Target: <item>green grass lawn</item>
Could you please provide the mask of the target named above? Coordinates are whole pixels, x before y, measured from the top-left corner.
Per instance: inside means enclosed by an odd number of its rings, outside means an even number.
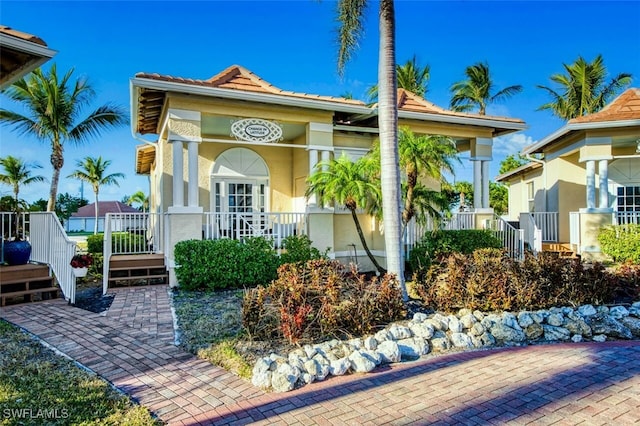
[[[107,382],[79,368],[73,363],[41,345],[33,338],[5,321],[0,320],[0,425],[80,424],[85,425],[158,425],[162,423],[152,418],[148,410],[131,402],[128,398],[115,391]]]

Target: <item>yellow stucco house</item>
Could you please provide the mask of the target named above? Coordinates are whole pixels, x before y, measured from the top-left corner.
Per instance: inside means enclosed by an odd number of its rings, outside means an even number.
[[[136,172],[150,177],[150,213],[164,216],[164,234],[157,242],[172,268],[172,248],[179,240],[209,238],[240,238],[247,235],[267,235],[277,241],[294,233],[306,233],[319,249],[329,248],[331,257],[349,261],[356,257],[363,270],[369,269],[350,216],[346,211],[316,204],[313,198],[305,199],[306,180],[319,162],[345,154],[354,159],[364,155],[378,136],[376,107],[354,100],[286,91],[275,87],[241,66],[232,66],[206,80],[200,80],[141,73],[131,79],[132,135],[143,143],[136,148]],[[518,119],[459,113],[441,108],[409,92],[398,90],[399,124],[409,126],[415,133],[448,135],[456,139],[458,151],[468,151],[474,166],[475,213],[493,216],[489,205],[489,163],[492,159],[492,142],[495,137],[525,129],[525,123]],[[361,219],[370,248],[384,266],[384,239],[378,223],[364,214]]]
[[[527,241],[533,248],[542,249],[543,243],[552,245],[561,250],[566,248],[584,256],[597,258],[601,256],[597,235],[602,226],[619,223],[640,223],[640,88],[629,88],[601,111],[573,119],[557,131],[523,150],[522,154],[529,156],[536,154],[530,163],[498,177],[498,181],[509,184],[509,219],[519,221]]]

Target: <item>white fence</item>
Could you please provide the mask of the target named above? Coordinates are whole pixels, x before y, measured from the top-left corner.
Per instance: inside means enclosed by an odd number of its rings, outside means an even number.
[[[542,234],[541,237],[543,242],[558,242],[559,229],[558,228],[558,212],[534,212],[529,214],[533,216],[534,221],[538,229],[540,229]]]
[[[635,212],[616,212],[615,215],[614,224],[622,225],[625,224],[635,224],[640,225],[640,210]]]
[[[282,240],[290,236],[307,234],[307,214],[290,212],[276,213],[228,213],[216,212],[214,213],[204,213],[205,217],[203,228],[203,239],[212,239],[228,238],[241,240],[248,237],[263,237],[273,240],[273,244],[277,248],[281,247]]]
[[[523,232],[523,236],[525,243],[528,243],[531,250],[538,252],[542,251],[543,232],[537,225],[533,215],[529,213],[521,213],[519,222],[520,228]]]
[[[16,231],[31,244],[32,249],[30,259],[31,261],[48,264],[56,279],[66,300],[73,304],[75,303],[76,287],[76,278],[70,263],[71,259],[76,253],[76,243],[68,239],[67,235],[54,212],[38,212],[22,213],[16,218],[15,213],[5,212],[0,212],[1,230],[3,239],[15,237]]]
[[[524,231],[521,229],[517,229],[510,225],[508,222],[501,218],[496,216],[493,220],[488,220],[486,226],[486,227],[497,239],[501,241],[503,246],[507,251],[510,257],[517,259],[522,259],[524,256]]]

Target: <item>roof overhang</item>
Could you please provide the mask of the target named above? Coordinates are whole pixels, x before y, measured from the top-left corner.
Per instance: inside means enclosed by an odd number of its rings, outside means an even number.
[[[494,137],[503,135],[526,129],[527,125],[523,122],[517,122],[492,118],[471,117],[451,115],[405,111],[400,110],[398,113],[398,118],[413,119],[423,121],[429,121],[470,126],[489,127],[494,129]]]
[[[517,176],[536,169],[542,167],[542,164],[537,162],[530,162],[510,171],[500,175],[495,178],[495,182],[500,182],[507,181]]]
[[[7,87],[26,74],[32,71],[53,57],[57,52],[43,45],[28,40],[13,36],[4,33],[0,33],[0,45],[2,50],[1,61],[2,74],[0,77],[0,89]]]
[[[574,132],[581,131],[622,128],[627,127],[640,126],[640,119],[633,119],[631,120],[622,120],[599,122],[577,123],[569,123],[538,142],[523,149],[521,154],[528,155],[526,154],[542,153],[544,149],[568,135]]]
[[[136,174],[146,175],[150,174],[151,167],[155,159],[156,147],[155,145],[147,144],[144,144],[136,146]]]

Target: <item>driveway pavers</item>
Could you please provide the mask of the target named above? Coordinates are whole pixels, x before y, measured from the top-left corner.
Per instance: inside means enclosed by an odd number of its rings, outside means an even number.
[[[417,361],[383,367],[370,374],[333,377],[285,394],[266,393],[226,371],[196,358],[173,345],[173,322],[166,285],[109,290],[117,295],[109,311],[97,314],[73,307],[61,300],[3,307],[0,316],[28,331],[109,381],[143,405],[168,424],[189,425],[311,425],[453,424],[574,425],[640,425],[640,341],[541,345],[446,354],[425,357]]]

